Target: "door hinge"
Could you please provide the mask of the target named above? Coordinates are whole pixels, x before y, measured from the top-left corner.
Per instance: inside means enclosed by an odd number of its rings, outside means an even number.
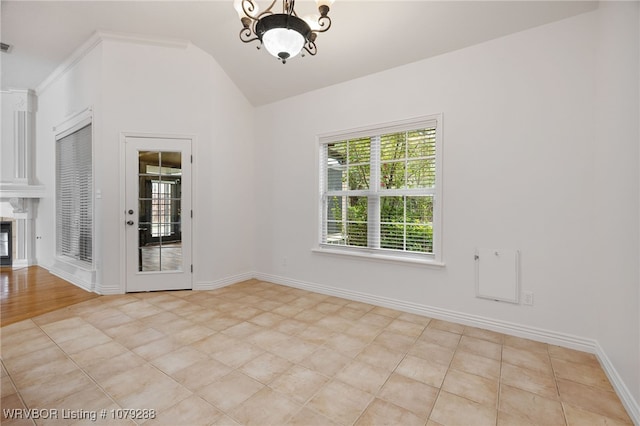
[[[193,155],[190,155],[190,163],[193,163]]]
[[[190,213],[190,217],[193,218],[193,210],[191,210]]]
[[[191,273],[193,273],[193,263],[192,265],[191,263],[190,268]]]

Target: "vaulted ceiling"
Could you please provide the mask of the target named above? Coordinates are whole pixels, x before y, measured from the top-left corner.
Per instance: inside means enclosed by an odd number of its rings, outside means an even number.
[[[238,37],[241,25],[233,6],[233,0],[172,1],[1,1],[1,41],[12,46],[10,52],[0,54],[1,88],[36,88],[52,71],[97,30],[156,36],[188,40],[213,56],[253,105],[261,105],[320,88],[462,48],[595,9],[598,3],[591,1],[398,1],[337,0],[331,8],[332,28],[317,38],[318,55],[291,59],[284,65],[253,44],[243,44]],[[315,13],[315,2],[297,0],[296,9],[301,16]],[[263,8],[270,2],[258,1]]]

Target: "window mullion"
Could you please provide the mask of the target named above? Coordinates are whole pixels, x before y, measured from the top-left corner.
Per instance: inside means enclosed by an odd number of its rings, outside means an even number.
[[[409,152],[409,137],[408,132],[405,132],[405,144],[404,167],[404,189],[408,188],[409,170],[408,164]],[[403,223],[402,227],[403,231],[403,250],[406,251],[407,249],[407,196],[403,194]]]
[[[425,256],[439,259],[441,187],[440,170],[440,127],[436,119],[429,118],[428,122],[403,123],[403,128],[396,126],[377,127],[360,134],[345,134],[321,137],[320,216],[321,220],[320,231],[321,244],[343,246],[346,251],[359,251],[376,256],[380,254],[398,256]],[[385,186],[387,169],[391,183]]]
[[[380,167],[380,136],[371,137],[370,156],[370,195],[368,199],[368,244],[370,248],[380,248]]]
[[[326,241],[327,231],[327,224],[328,192],[328,144],[322,144],[320,151],[320,180],[319,184],[320,190],[320,210],[319,214],[321,221],[319,232],[319,239],[322,243]]]
[[[403,248],[406,252],[407,248],[407,197],[405,194],[403,197]]]

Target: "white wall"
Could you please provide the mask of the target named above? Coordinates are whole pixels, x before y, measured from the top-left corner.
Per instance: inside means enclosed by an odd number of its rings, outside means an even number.
[[[253,138],[251,124],[253,109],[236,87],[213,59],[197,47],[174,48],[110,40],[103,42],[104,60],[103,77],[104,119],[101,136],[103,142],[97,155],[101,159],[96,172],[101,178],[98,184],[102,191],[102,225],[99,232],[103,243],[103,287],[116,288],[121,285],[119,252],[121,233],[112,230],[122,230],[121,213],[125,208],[121,203],[119,176],[125,173],[120,161],[120,132],[196,135],[192,148],[194,156],[193,185],[194,220],[193,224],[194,284],[201,287],[251,270],[253,258],[242,254],[253,242],[253,174],[251,149]]]
[[[90,107],[94,107],[94,129],[100,126],[101,91],[100,80],[102,61],[102,47],[98,44],[64,73],[37,92],[38,100],[38,110],[36,114],[36,123],[35,174],[36,181],[45,184],[45,196],[39,200],[38,215],[36,222],[36,251],[39,265],[49,269],[54,265],[55,247],[55,136],[53,128],[61,124],[65,119]]]
[[[602,249],[598,254],[599,273],[596,277],[596,296],[598,300],[596,315],[598,321],[597,338],[636,398],[640,402],[640,284],[639,262],[640,230],[639,183],[640,177],[640,105],[639,101],[640,81],[640,2],[631,2],[619,4],[604,2],[600,7],[598,27],[597,68],[596,144],[594,151],[597,159],[594,172],[597,204],[596,216],[599,227],[595,228],[598,244]]]
[[[121,200],[121,132],[196,134],[194,176],[195,284],[205,288],[254,271],[265,276],[358,292],[534,329],[547,330],[561,337],[598,340],[636,403],[640,400],[640,377],[638,245],[640,178],[638,174],[638,4],[606,4],[600,10],[272,104],[253,110],[213,59],[191,45],[181,49],[112,40],[104,41],[40,94],[37,121],[37,180],[54,183],[53,126],[72,113],[93,104],[96,115],[96,186],[103,193],[97,209],[101,287],[110,291],[120,287]],[[376,262],[311,253],[317,239],[317,134],[435,113],[444,114],[444,269]],[[493,302],[475,297],[473,253],[476,247],[516,248],[522,251],[522,287],[535,294],[533,307]],[[54,261],[53,185],[47,185],[47,195],[40,203],[38,221],[38,259],[45,268]]]
[[[124,265],[121,257],[124,228],[121,177],[123,173],[121,132],[192,135],[196,137],[192,147],[194,155],[193,183],[194,223],[194,285],[202,287],[252,270],[253,256],[244,254],[253,241],[253,173],[251,149],[253,138],[251,125],[254,110],[228,77],[211,57],[189,43],[164,45],[102,34],[99,43],[71,69],[40,92],[41,109],[38,113],[38,176],[42,182],[55,182],[53,159],[55,155],[52,128],[66,116],[89,106],[94,109],[94,127],[95,189],[102,197],[95,200],[96,260],[98,271],[95,291],[102,293],[124,292],[125,288],[121,276]],[[38,222],[39,236],[38,252],[41,266],[50,267],[54,259],[54,187],[48,184],[46,198],[42,200]]]
[[[258,216],[256,270],[276,279],[336,288],[421,305],[557,333],[563,338],[575,337],[600,341],[638,404],[640,399],[638,361],[638,240],[637,63],[630,59],[623,63],[632,67],[620,74],[617,62],[603,71],[596,64],[605,57],[602,50],[618,44],[616,52],[630,51],[637,58],[637,39],[620,39],[627,29],[599,40],[598,24],[608,27],[618,18],[601,18],[597,11],[300,96],[259,108],[257,114],[256,176]],[[444,114],[444,160],[443,241],[445,268],[437,269],[330,256],[310,252],[317,242],[317,134],[434,113]],[[534,306],[520,306],[475,298],[473,253],[476,247],[514,248],[522,251],[522,289],[534,292]],[[603,167],[599,157],[611,142],[606,134],[619,119],[614,115],[600,128],[597,119],[621,95],[626,105],[635,108],[635,118],[624,117],[625,128],[617,130],[619,150],[606,156],[612,161]],[[614,73],[625,80],[611,85],[617,90],[628,83],[631,95],[617,94],[602,106],[602,90],[598,89]],[[604,197],[594,189],[604,189],[597,179],[616,169],[621,158],[624,170],[608,177],[605,186],[621,185],[614,195]],[[603,239],[603,223],[614,222],[611,235]],[[609,201],[625,213],[612,217]],[[611,274],[609,268],[623,265],[622,270]],[[625,228],[634,236],[621,237]],[[615,17],[629,14],[614,10]],[[623,240],[621,248],[615,245],[620,236]],[[611,250],[602,263],[602,253]]]

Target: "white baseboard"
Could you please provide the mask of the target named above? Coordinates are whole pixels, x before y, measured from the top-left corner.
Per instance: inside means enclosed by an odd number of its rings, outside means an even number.
[[[630,391],[604,351],[602,347],[597,343],[596,354],[604,371],[621,401],[625,407],[629,415],[636,426],[640,425],[640,403],[634,399]]]
[[[256,273],[252,272],[248,272],[239,274],[232,276],[213,281],[204,281],[196,282],[193,287],[193,290],[213,290],[237,283],[251,279],[255,278]]]
[[[476,327],[551,344],[570,348],[596,354],[597,341],[571,335],[489,318],[405,301],[401,300],[311,283],[294,280],[278,276],[258,273],[255,277],[261,280],[316,292],[385,307],[438,319]]]
[[[34,259],[14,259],[12,263],[12,269],[19,269],[35,265],[37,265],[37,261]]]
[[[633,396],[602,348],[596,340],[583,338],[572,335],[489,318],[385,297],[296,280],[269,274],[257,273],[253,276],[260,280],[338,297],[385,307],[438,319],[490,330],[506,334],[595,354],[598,358],[611,383],[626,409],[634,424],[640,426],[640,406]]]
[[[376,295],[292,279],[280,276],[256,272],[248,272],[210,281],[202,281],[194,284],[193,290],[213,290],[251,279],[259,280],[366,303],[457,323],[490,330],[506,334],[595,354],[598,358],[613,387],[618,395],[635,425],[640,426],[640,405],[634,398],[632,394],[599,343],[595,340],[558,332],[547,330],[446,309],[439,308]],[[86,287],[86,283],[66,271],[51,267],[50,272],[88,291],[93,291]],[[113,294],[105,289],[101,289],[102,294]]]
[[[94,291],[98,294],[103,295],[115,295],[122,294],[122,290],[119,285],[112,286],[108,286],[100,285],[101,286],[96,286],[96,290]]]
[[[50,273],[59,277],[89,292],[94,292],[94,290],[96,279],[96,270],[86,270],[64,262],[54,261],[54,264],[48,269]]]

